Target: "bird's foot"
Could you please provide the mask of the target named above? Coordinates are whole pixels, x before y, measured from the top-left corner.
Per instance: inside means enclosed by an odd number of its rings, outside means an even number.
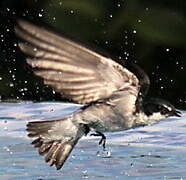
[[[98,150],[96,154],[98,156],[96,157],[107,158],[111,157],[111,150],[109,149],[102,149]]]
[[[97,148],[99,148],[96,154],[99,158],[100,157],[106,158],[111,157],[111,151],[106,149],[106,137],[103,133],[95,131],[97,132],[90,135],[93,136],[101,136],[101,138],[99,142],[99,147]],[[101,145],[101,150],[100,148]]]
[[[102,145],[104,151],[106,148],[106,137],[103,133],[96,131],[96,133],[92,133],[91,136],[101,136],[101,138],[99,142],[99,145]]]

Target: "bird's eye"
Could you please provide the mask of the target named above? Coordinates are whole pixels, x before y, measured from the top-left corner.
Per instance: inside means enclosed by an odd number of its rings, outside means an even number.
[[[164,115],[169,113],[169,110],[166,108],[162,106],[159,106],[159,109],[162,115],[163,113]]]

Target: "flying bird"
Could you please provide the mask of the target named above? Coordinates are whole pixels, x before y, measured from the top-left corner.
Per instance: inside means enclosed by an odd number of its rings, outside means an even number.
[[[40,155],[45,155],[45,160],[50,166],[55,165],[57,170],[61,168],[79,139],[91,131],[96,135],[101,136],[100,144],[104,147],[106,138],[103,132],[112,132],[121,131],[140,126],[148,125],[170,116],[176,116],[180,117],[181,113],[172,105],[167,101],[157,98],[152,98],[147,96],[150,83],[149,78],[145,72],[137,65],[131,64],[130,69],[126,67],[122,63],[118,63],[111,59],[103,56],[68,39],[24,20],[18,20],[15,30],[16,34],[25,42],[19,42],[19,47],[24,53],[28,55],[27,62],[33,68],[36,75],[44,79],[44,83],[52,87],[55,91],[60,93],[74,103],[83,104],[85,105],[68,116],[56,120],[52,120],[29,122],[27,125],[28,136],[34,138],[33,145],[37,148]]]

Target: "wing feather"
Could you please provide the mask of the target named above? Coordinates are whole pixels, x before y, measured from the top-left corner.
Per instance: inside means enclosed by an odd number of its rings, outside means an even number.
[[[94,70],[92,69],[80,66],[75,66],[67,63],[56,61],[49,60],[43,59],[27,59],[27,63],[31,65],[34,69],[35,68],[50,69],[55,71],[58,72],[65,72],[73,74],[73,72],[77,73],[78,74],[83,74],[88,75],[90,76],[94,74]]]
[[[32,57],[27,59],[28,64],[35,68],[35,74],[43,78],[45,84],[52,86],[55,90],[59,92],[76,103],[86,104],[94,101],[98,101],[102,99],[109,98],[113,93],[126,87],[132,85],[136,90],[136,95],[139,90],[139,82],[135,75],[119,64],[110,59],[100,55],[82,46],[60,36],[54,33],[48,31],[23,20],[19,20],[16,29],[15,27],[16,34],[28,43],[20,43],[19,46],[22,51]]]
[[[94,76],[86,76],[78,75],[74,77],[74,74],[62,73],[60,72],[56,73],[56,71],[49,70],[47,71],[35,71],[35,74],[38,76],[42,77],[46,80],[61,81],[70,83],[70,82],[74,83],[72,82],[89,82],[95,80],[96,80]]]

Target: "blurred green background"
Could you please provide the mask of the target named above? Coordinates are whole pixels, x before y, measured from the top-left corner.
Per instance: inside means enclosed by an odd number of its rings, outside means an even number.
[[[113,1],[103,0],[12,0],[1,0],[0,5],[0,21],[1,25],[0,30],[0,97],[1,101],[16,100],[52,101],[53,100],[60,101],[64,99],[49,87],[43,85],[42,80],[33,75],[31,69],[25,62],[25,56],[20,51],[17,46],[18,40],[14,33],[14,28],[16,19],[22,17],[43,25],[75,39],[88,47],[116,60],[134,62],[140,65],[147,73],[150,77],[151,81],[151,86],[149,95],[164,98],[170,101],[177,107],[182,109],[186,109],[186,18],[186,1],[182,1],[158,0],[154,1],[144,0],[117,0]]]

